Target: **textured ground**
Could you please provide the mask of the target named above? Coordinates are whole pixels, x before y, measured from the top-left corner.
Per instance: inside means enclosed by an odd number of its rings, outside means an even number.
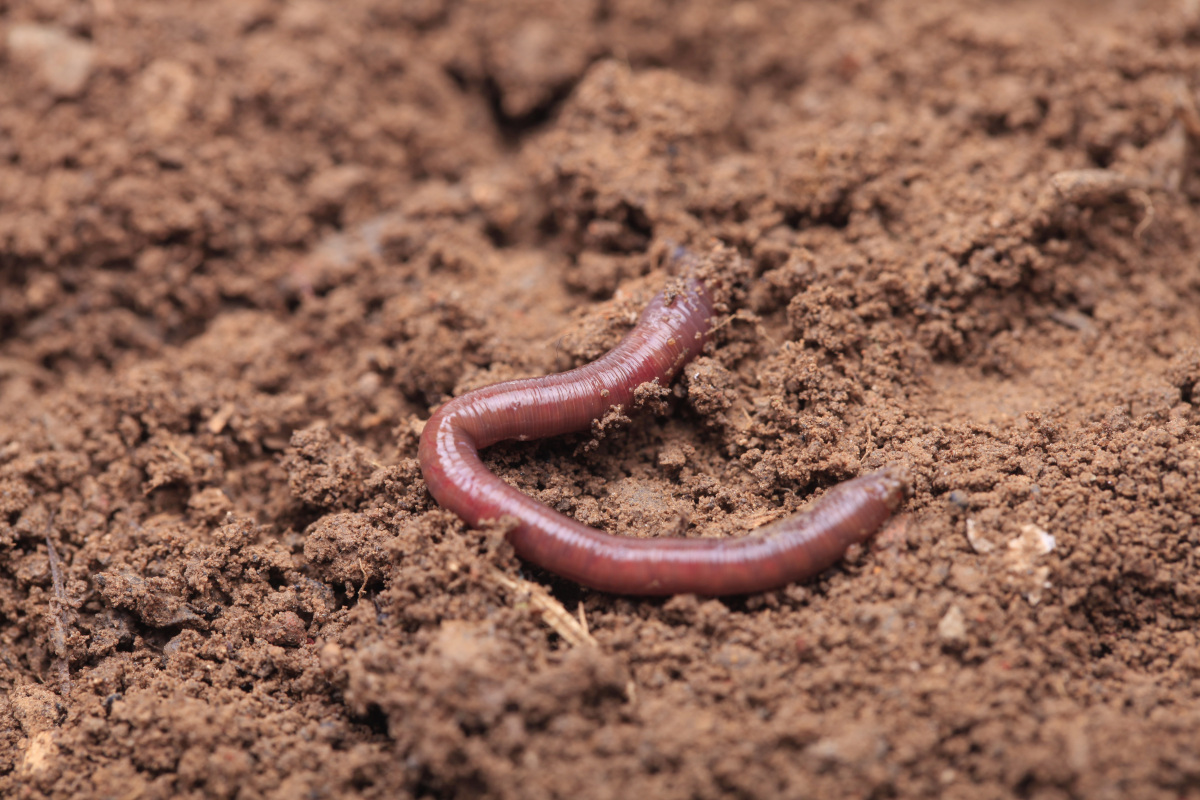
[[[0,0],[0,740],[0,794],[9,797],[998,797],[1045,798],[1200,797],[1200,580],[1195,564],[1200,535],[1200,8],[1195,3],[669,2],[618,0],[305,1]],[[469,531],[427,497],[414,456],[422,420],[447,397],[497,380],[578,366],[616,342],[661,280],[670,242],[684,242],[709,259],[735,289],[721,329],[661,412],[643,411],[596,442],[589,435],[489,450],[489,464],[524,490],[588,523],[625,535],[732,535],[797,508],[835,482],[896,460],[912,466],[916,494],[882,537],[815,582],[745,599],[621,599],[580,589],[519,561],[493,533]]]

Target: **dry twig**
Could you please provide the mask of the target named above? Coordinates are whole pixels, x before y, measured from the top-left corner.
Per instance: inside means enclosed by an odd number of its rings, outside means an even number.
[[[495,583],[515,593],[526,595],[531,607],[538,612],[545,623],[571,645],[583,647],[598,647],[598,643],[579,619],[570,614],[563,605],[539,585],[525,580],[512,578],[497,569],[489,571],[489,578]]]
[[[71,686],[66,640],[66,627],[65,616],[69,607],[66,595],[61,563],[49,535],[45,538],[52,580],[53,594],[48,605],[51,624],[51,641],[55,654],[54,663],[59,679],[61,693],[65,696],[70,694]]]

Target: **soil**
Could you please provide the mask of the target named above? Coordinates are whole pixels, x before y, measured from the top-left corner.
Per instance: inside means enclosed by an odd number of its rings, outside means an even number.
[[[1200,798],[1200,167],[1200,6],[1193,2],[760,2],[249,0],[0,1],[0,774],[3,797]],[[620,598],[582,589],[516,559],[496,530],[470,531],[426,494],[415,456],[421,423],[444,399],[490,382],[579,366],[614,344],[660,285],[674,244],[690,246],[722,278],[729,296],[715,341],[669,394],[588,434],[487,450],[487,463],[512,484],[585,522],[622,535],[732,536],[799,508],[840,480],[898,461],[914,473],[914,495],[882,534],[816,581],[746,598]]]

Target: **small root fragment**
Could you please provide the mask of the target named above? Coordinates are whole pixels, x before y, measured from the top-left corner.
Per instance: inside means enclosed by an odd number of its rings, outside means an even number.
[[[578,616],[580,624],[584,633],[590,636],[589,628],[586,617],[584,605],[582,601],[579,601],[577,608]]]
[[[522,579],[515,579],[494,568],[488,572],[488,578],[494,583],[516,594],[527,596],[530,607],[539,613],[543,622],[564,640],[573,646],[598,648],[598,643],[591,635],[582,616],[582,605],[580,609],[580,618],[576,618],[567,611],[564,606],[545,589],[539,585]]]
[[[68,608],[61,563],[49,535],[45,538],[52,581],[53,595],[49,603],[48,611],[51,623],[51,641],[55,655],[53,663],[59,678],[60,692],[64,697],[70,695],[71,685],[66,640],[66,623],[64,619]]]

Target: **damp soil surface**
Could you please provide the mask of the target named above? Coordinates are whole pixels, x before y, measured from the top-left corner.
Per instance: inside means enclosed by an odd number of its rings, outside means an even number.
[[[1200,100],[1200,7],[1191,2],[658,2],[643,0],[280,1],[22,0],[0,3],[0,789],[3,797],[1200,798]],[[729,537],[800,509],[838,482],[893,462],[908,465],[914,494],[880,535],[814,581],[744,598],[620,598],[580,588],[515,557],[498,529],[470,530],[429,498],[417,462],[417,435],[434,407],[488,382],[578,367],[613,346],[664,280],[676,245],[689,247],[722,284],[726,299],[711,343],[669,392],[589,433],[488,449],[486,462],[508,482],[572,517],[619,535]]]

